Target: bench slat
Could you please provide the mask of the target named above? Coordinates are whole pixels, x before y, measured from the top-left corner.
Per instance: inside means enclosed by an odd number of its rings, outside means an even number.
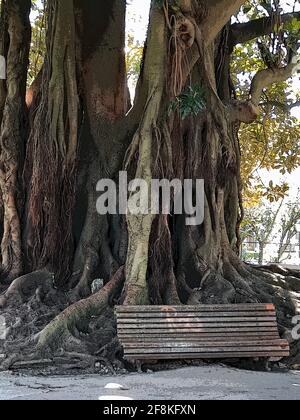
[[[209,305],[187,306],[129,306],[119,306],[116,308],[118,313],[128,313],[157,312],[161,312],[163,313],[171,311],[172,312],[195,312],[200,311],[211,312],[230,311],[237,312],[242,310],[247,312],[256,311],[275,311],[275,306],[272,304],[235,304],[231,305]]]
[[[175,342],[179,342],[187,339],[192,342],[219,341],[231,341],[235,342],[240,341],[245,341],[274,340],[278,340],[278,334],[268,335],[270,336],[264,335],[261,336],[257,335],[250,336],[245,334],[242,338],[241,335],[237,336],[229,337],[227,333],[227,335],[217,335],[206,336],[200,335],[192,336],[182,335],[172,336],[174,337],[165,336],[143,335],[143,337],[137,338],[131,335],[127,336],[118,336],[124,342],[134,342],[134,343],[154,341]]]
[[[238,352],[226,353],[222,352],[218,353],[181,353],[180,355],[176,354],[167,353],[147,354],[139,354],[125,355],[127,360],[156,360],[160,359],[165,360],[192,359],[221,359],[250,358],[281,358],[289,356],[289,352],[269,351],[260,352]]]
[[[283,352],[287,350],[279,346],[269,346],[255,346],[251,347],[247,346],[237,348],[235,347],[205,347],[181,348],[174,347],[169,349],[159,348],[151,348],[146,350],[146,353],[149,354],[155,353],[156,354],[167,353],[172,354],[185,352],[190,353],[199,353],[199,354],[203,353],[224,352],[224,354],[228,353],[236,352],[240,353],[245,352],[266,351],[264,352],[270,351]],[[129,355],[133,353],[136,354],[144,354],[146,349],[138,348],[133,349],[126,349],[125,353]]]
[[[204,323],[229,323],[240,322],[238,323],[245,322],[271,322],[275,324],[277,321],[275,317],[271,317],[267,316],[263,317],[240,317],[236,316],[236,317],[225,318],[221,317],[199,318],[201,317],[187,318],[163,318],[159,319],[155,318],[155,319],[150,318],[146,319],[132,319],[122,318],[118,320],[119,326],[128,325],[140,325],[151,324],[160,325],[166,323],[175,324],[179,323],[180,324],[185,323],[183,324]]]
[[[207,317],[211,317],[215,318],[216,316],[229,317],[235,317],[239,316],[244,317],[254,317],[269,316],[276,317],[276,310],[270,311],[263,310],[259,311],[245,311],[241,312],[233,311],[224,312],[216,311],[212,311],[210,312],[197,310],[199,311],[189,312],[184,311],[176,312],[144,312],[140,313],[128,312],[117,312],[117,320],[128,319],[136,319],[161,318],[180,318]]]
[[[246,331],[241,334],[240,332],[232,332],[229,335],[227,332],[223,332],[217,334],[213,332],[202,332],[197,334],[193,333],[188,333],[180,331],[176,333],[168,332],[167,334],[163,334],[159,331],[153,333],[147,334],[146,330],[141,336],[137,336],[135,332],[131,330],[132,331],[124,332],[120,331],[118,335],[120,338],[124,339],[128,338],[138,340],[143,340],[149,338],[157,338],[161,339],[172,340],[178,338],[183,337],[191,339],[201,339],[205,340],[213,337],[217,338],[234,339],[232,340],[239,338],[244,339],[244,337],[256,337],[261,338],[274,337],[278,338],[279,337],[277,328],[272,331]]]
[[[197,334],[206,333],[222,333],[226,332],[227,333],[238,332],[242,333],[251,332],[256,332],[258,327],[232,327],[228,328],[222,327],[224,328],[213,327],[215,328],[190,328],[185,330],[187,334],[190,333],[199,333]],[[176,333],[183,333],[183,329],[170,328],[158,329],[154,329],[148,328],[147,330],[143,329],[132,329],[130,330],[126,329],[120,330],[118,327],[118,332],[124,332],[128,331],[136,335],[150,334],[157,333],[161,334]],[[261,327],[260,330],[262,332],[277,332],[278,330],[273,327]]]
[[[154,341],[149,343],[142,342],[138,343],[130,343],[126,342],[127,349],[151,349],[163,346],[164,349],[173,348],[199,348],[199,343],[197,342],[193,343],[189,342],[182,342],[166,343],[162,343],[158,341]],[[236,342],[234,346],[238,348],[243,347],[272,347],[274,346],[282,349],[286,349],[289,347],[286,341],[278,339],[276,340],[270,340],[266,343],[261,341],[252,341]],[[200,342],[201,348],[210,347],[231,347],[233,346],[232,342],[219,341],[219,342],[208,341],[204,343]]]
[[[273,304],[243,304],[241,305],[211,305],[189,306],[125,306],[117,307],[117,318],[118,336],[123,346],[126,359],[135,359],[139,360],[150,359],[165,359],[242,358],[271,357],[280,359],[289,355],[289,345],[287,341],[280,339],[277,324],[276,311]]]
[[[218,328],[242,327],[246,328],[247,327],[257,328],[262,327],[274,327],[274,322],[243,322],[235,321],[237,322],[225,323],[220,322],[215,324],[208,323],[202,322],[204,323],[194,323],[178,324],[172,323],[150,324],[131,324],[123,325],[119,324],[118,326],[119,330],[132,330],[130,329],[136,330],[147,329],[151,326],[151,329],[179,329],[183,330],[212,328],[213,325],[217,325]]]

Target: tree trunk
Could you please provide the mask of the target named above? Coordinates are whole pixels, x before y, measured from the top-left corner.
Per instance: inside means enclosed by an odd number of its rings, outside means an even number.
[[[82,88],[81,97],[83,104],[84,118],[80,138],[81,146],[79,152],[79,166],[78,187],[76,196],[76,211],[74,215],[74,232],[77,248],[74,259],[72,285],[77,284],[75,295],[86,296],[90,294],[90,285],[98,269],[98,277],[109,279],[119,266],[125,263],[119,259],[118,252],[114,253],[109,245],[110,241],[109,234],[111,220],[106,216],[99,216],[96,210],[96,203],[98,196],[96,189],[96,185],[101,178],[107,178],[114,179],[122,166],[124,156],[130,137],[126,140],[127,125],[123,121],[128,108],[128,102],[124,52],[125,46],[125,24],[126,2],[114,0],[104,4],[90,0],[76,0],[78,32],[77,36],[80,41],[80,69],[82,80]],[[122,236],[122,232],[117,232],[118,237]],[[114,221],[118,225],[118,219]],[[120,29],[115,31],[116,26]]]
[[[5,1],[4,0],[1,4],[0,21],[0,55],[1,55],[6,58],[8,50],[9,42],[8,29],[8,25],[7,6]],[[0,124],[1,124],[7,91],[6,82],[6,80],[0,80]]]
[[[46,268],[55,274],[55,289],[37,290],[30,302],[37,312],[38,326],[43,331],[39,338],[38,350],[70,349],[70,334],[92,351],[107,343],[103,337],[97,336],[93,344],[82,333],[91,332],[97,326],[116,334],[111,308],[114,304],[137,305],[146,304],[177,304],[274,302],[279,304],[282,324],[288,325],[286,314],[292,315],[294,310],[292,300],[286,298],[285,290],[274,290],[274,278],[268,274],[258,272],[240,261],[237,255],[239,246],[238,229],[243,215],[241,198],[239,130],[239,111],[247,110],[247,118],[252,121],[257,110],[253,104],[236,104],[230,76],[230,49],[228,45],[228,21],[243,2],[236,0],[224,9],[225,0],[213,2],[214,10],[208,1],[197,2],[197,12],[188,0],[179,1],[179,8],[169,7],[169,2],[152,1],[150,22],[136,98],[129,113],[124,54],[126,0],[114,0],[103,2],[96,0],[48,0],[49,22],[47,56],[44,65],[39,104],[32,126],[26,153],[26,225],[24,237],[28,271]],[[129,180],[140,177],[149,188],[152,179],[203,179],[205,183],[205,222],[196,226],[187,226],[186,215],[175,215],[173,199],[170,214],[134,214],[130,212],[131,204],[137,201],[137,192],[131,193],[126,219],[121,214],[100,216],[96,210],[98,180],[104,178],[115,180],[122,169],[127,170]],[[185,111],[178,105],[182,93],[194,95],[202,105]],[[44,310],[48,312],[56,292],[59,299],[58,312],[65,309],[47,326]],[[104,279],[104,289],[91,297],[91,283],[96,279]],[[7,224],[11,233],[19,219],[9,218]],[[68,301],[72,306],[66,308],[64,290],[68,292]],[[14,253],[20,258],[20,241]],[[36,337],[36,328],[30,328],[31,335]],[[217,14],[212,25],[212,9]],[[24,306],[18,309],[24,318]],[[142,204],[149,206],[151,197]],[[26,92],[18,92],[24,100]],[[31,346],[36,346],[36,340],[31,340]]]
[[[2,270],[9,280],[13,279],[21,275],[23,266],[21,240],[21,225],[22,191],[20,191],[22,169],[24,158],[24,151],[27,131],[25,97],[31,31],[29,16],[32,1],[26,0],[20,3],[16,0],[7,0],[5,4],[7,16],[7,25],[9,36],[9,45],[7,51],[7,77],[6,84],[7,90],[2,117],[0,139],[0,183],[4,208],[3,234],[1,246]]]
[[[258,261],[259,265],[263,265],[264,261],[264,256],[265,244],[260,242],[259,243],[259,257]]]

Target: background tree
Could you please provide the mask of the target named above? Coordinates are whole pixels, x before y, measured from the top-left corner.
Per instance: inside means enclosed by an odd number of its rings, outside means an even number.
[[[28,85],[30,85],[34,82],[38,75],[42,67],[44,61],[46,42],[46,4],[45,0],[34,0],[32,2],[31,13],[33,17],[32,20],[32,36],[30,52],[29,58],[28,81]]]
[[[4,293],[0,299],[0,306],[11,322],[11,332],[2,352],[11,355],[2,364],[6,369],[34,351],[34,357],[49,355],[70,357],[69,351],[91,354],[93,362],[101,352],[114,357],[118,349],[115,341],[110,344],[116,333],[112,307],[116,303],[127,305],[158,304],[272,302],[276,304],[283,329],[291,327],[290,320],[295,312],[295,296],[286,291],[296,287],[287,273],[280,288],[270,273],[247,266],[237,256],[239,225],[242,219],[241,155],[238,134],[241,123],[250,124],[259,119],[261,102],[265,88],[288,80],[299,67],[297,51],[300,30],[288,26],[300,15],[296,10],[286,15],[278,7],[278,2],[269,2],[269,11],[255,16],[245,9],[245,21],[241,23],[230,21],[246,2],[242,0],[152,0],[149,26],[134,104],[129,113],[125,55],[125,1],[100,2],[96,0],[48,0],[46,50],[40,87],[30,108],[30,130],[22,129],[21,134],[25,136],[25,153],[21,154],[19,136],[5,136],[6,128],[19,126],[24,105],[29,52],[27,27],[30,3],[24,2],[11,17],[11,24],[16,24],[22,15],[27,25],[19,25],[15,44],[11,38],[8,50],[10,76],[7,81],[6,103],[17,96],[19,107],[14,112],[7,106],[10,123],[3,117],[1,130],[2,152],[1,162],[7,168],[2,177],[4,200],[4,233],[2,243],[3,284]],[[150,186],[151,178],[205,179],[205,220],[202,226],[185,226],[185,216],[139,214],[99,216],[96,211],[96,185],[100,178],[117,179],[118,172],[125,168],[131,178],[141,178]],[[268,53],[263,68],[254,73],[245,99],[237,98],[230,74],[232,54],[236,45],[272,35],[261,44]],[[91,297],[91,282],[98,277],[106,280],[103,289]],[[19,40],[22,39],[22,68],[12,64],[20,52]],[[11,14],[11,5],[17,6],[14,0],[6,0],[6,11]],[[22,191],[24,205],[18,205],[17,189]],[[128,200],[137,201],[139,191],[133,191]],[[14,75],[18,77],[18,90],[12,89],[15,81]],[[11,148],[7,154],[7,138]]]
[[[297,231],[296,226],[298,222],[299,224],[300,218],[300,214],[299,193],[296,202],[289,202],[287,205],[287,210],[281,219],[280,224],[280,236],[277,260],[276,262],[281,263],[285,261],[286,259],[290,258],[290,252],[292,241],[297,235]]]
[[[259,118],[252,124],[242,124],[240,131],[241,157],[242,155],[241,173],[243,185],[243,195],[245,207],[258,203],[263,196],[272,202],[279,200],[289,191],[285,182],[279,185],[272,183],[265,183],[262,178],[263,170],[278,171],[283,175],[292,173],[299,165],[300,154],[299,143],[300,127],[298,119],[294,117],[292,113],[295,107],[299,105],[297,92],[295,92],[293,80],[290,80],[274,85],[264,90],[263,96],[260,105],[261,112]],[[253,75],[254,70],[258,71],[263,69],[265,64],[260,50],[256,41],[244,45],[240,45],[236,47],[232,61],[232,75],[236,88],[236,95],[241,99],[246,97]]]
[[[248,209],[245,212],[245,217],[242,223],[241,229],[242,237],[245,241],[248,237],[259,245],[258,265],[262,265],[264,262],[265,250],[267,245],[274,239],[278,224],[279,220],[280,212],[282,208],[284,200],[282,199],[278,205],[274,206],[263,204],[259,206]]]
[[[259,205],[246,208],[245,213],[245,217],[241,226],[241,238],[244,247],[249,241],[259,245],[258,264],[262,265],[264,262],[273,263],[282,263],[291,258],[291,249],[295,238],[297,234],[296,226],[300,219],[299,204],[299,199],[287,201],[285,197],[279,201],[272,204],[266,199],[262,200]],[[269,261],[265,261],[265,252],[268,246],[273,255],[268,253]]]

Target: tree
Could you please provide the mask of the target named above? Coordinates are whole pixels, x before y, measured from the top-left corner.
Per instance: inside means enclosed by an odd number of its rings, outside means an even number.
[[[272,86],[265,90],[260,104],[261,114],[253,124],[242,124],[240,132],[241,158],[241,172],[243,187],[243,199],[246,207],[257,204],[263,198],[267,198],[270,202],[278,201],[286,195],[288,188],[287,184],[275,185],[274,183],[266,184],[261,177],[262,170],[276,170],[282,174],[291,173],[299,166],[300,157],[299,140],[299,121],[291,114],[295,107],[299,105],[298,94],[294,94],[294,87],[291,82],[287,81]],[[252,72],[262,70],[265,64],[256,40],[245,45],[239,45],[235,48],[232,60],[232,75],[236,89],[236,96],[242,100],[246,97],[252,78]]]
[[[291,249],[292,240],[296,237],[297,233],[296,225],[300,220],[300,212],[299,197],[298,193],[297,202],[294,203],[290,201],[287,205],[287,212],[282,216],[281,221],[279,248],[278,249],[277,260],[278,264],[283,262],[286,254],[289,253],[290,247]]]
[[[241,226],[241,234],[242,242],[246,243],[249,238],[259,245],[259,249],[258,264],[262,265],[264,261],[265,250],[268,244],[273,240],[272,245],[276,245],[277,251],[276,257],[271,257],[269,262],[284,263],[290,256],[290,251],[292,244],[292,240],[296,237],[297,233],[296,226],[300,219],[299,202],[299,194],[295,202],[291,201],[286,202],[286,198],[282,198],[277,204],[270,204],[266,199],[260,202],[259,206],[250,207],[245,210],[245,216]]]
[[[259,249],[258,264],[261,265],[264,263],[264,259],[265,249],[268,244],[270,240],[274,239],[274,233],[284,201],[283,198],[278,205],[274,206],[263,204],[254,208],[247,209],[245,212],[245,217],[242,223],[241,229],[242,237],[245,241],[248,237],[259,244]]]
[[[21,25],[24,65],[13,69],[12,65],[19,53],[19,36],[9,44],[9,70],[7,103],[19,96],[18,108],[12,113],[8,105],[4,112],[12,118],[2,117],[1,142],[1,161],[6,169],[2,177],[5,220],[2,244],[3,284],[10,285],[0,299],[0,307],[14,319],[22,313],[22,326],[14,324],[4,353],[20,354],[20,337],[22,337],[22,359],[37,346],[37,355],[57,354],[57,349],[97,355],[102,344],[104,353],[116,354],[117,346],[108,346],[115,334],[113,303],[128,305],[150,304],[272,302],[277,304],[283,325],[290,327],[286,314],[294,315],[293,300],[287,302],[285,289],[273,288],[274,280],[268,273],[255,270],[241,262],[236,253],[242,189],[240,170],[241,161],[238,132],[241,123],[250,124],[260,116],[259,106],[265,87],[287,80],[298,68],[297,47],[290,40],[300,36],[285,27],[300,17],[298,12],[282,16],[283,25],[278,32],[278,10],[248,22],[231,24],[231,19],[246,1],[240,0],[152,0],[148,32],[134,106],[129,113],[124,49],[126,1],[101,2],[92,0],[47,0],[48,33],[41,86],[30,112],[33,117],[24,153],[19,147],[22,141],[14,141],[8,154],[4,132],[24,120],[19,118],[26,110],[24,103],[28,59],[27,26]],[[139,214],[98,216],[96,209],[98,179],[104,178],[117,179],[118,172],[125,167],[130,177],[143,179],[149,187],[152,178],[205,179],[205,220],[202,226],[187,226],[184,222],[185,216]],[[246,100],[235,99],[230,76],[231,53],[236,45],[272,33],[282,52],[278,60],[258,71],[253,78]],[[13,13],[14,0],[7,0],[5,4],[12,23],[24,16],[28,19],[29,5],[25,2]],[[105,278],[105,287],[92,297],[90,285],[95,278]],[[6,368],[17,361],[14,356],[3,362]],[[15,84],[14,74],[18,76],[18,91],[9,88]],[[280,52],[265,43],[272,56]],[[17,190],[21,190],[25,205],[17,199]],[[135,201],[137,192],[132,192],[129,199]],[[279,38],[287,42],[283,49]]]
[[[32,3],[31,9],[34,14],[34,19],[32,23],[32,36],[30,52],[29,60],[28,79],[28,85],[31,85],[36,79],[42,67],[44,59],[45,54],[46,32],[46,7],[45,0],[33,0]]]

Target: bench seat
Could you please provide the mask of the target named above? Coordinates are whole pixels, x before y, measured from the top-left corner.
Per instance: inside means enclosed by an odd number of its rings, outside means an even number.
[[[290,355],[289,343],[285,340],[280,339],[277,323],[275,306],[271,304],[245,304],[243,305],[210,305],[188,306],[118,306],[116,309],[118,336],[124,351],[124,358],[128,360],[191,359],[270,358],[279,360]]]

